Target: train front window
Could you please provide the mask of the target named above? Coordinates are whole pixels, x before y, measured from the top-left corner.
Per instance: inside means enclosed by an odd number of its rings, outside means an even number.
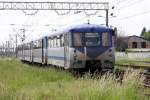
[[[81,35],[83,34],[79,33],[74,33],[73,40],[75,41],[73,43],[75,47],[82,47],[83,45],[82,40],[82,36]]]
[[[110,46],[111,44],[111,38],[109,33],[105,32],[106,33],[102,33],[102,45],[105,46]]]
[[[100,45],[100,37],[98,33],[85,33],[85,45],[88,46],[96,46]]]

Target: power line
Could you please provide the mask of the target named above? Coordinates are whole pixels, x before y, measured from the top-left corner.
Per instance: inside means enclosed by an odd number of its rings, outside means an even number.
[[[129,16],[118,19],[114,20],[115,21],[125,20],[133,17],[141,16],[145,14],[150,13],[150,10],[149,10],[147,11],[146,11],[139,13]]]
[[[121,0],[117,2],[113,5],[117,5],[126,1],[128,0]]]
[[[117,6],[122,3],[128,0],[122,0],[117,2],[111,5],[114,5],[111,7],[115,7],[117,4]],[[112,3],[116,1],[117,0],[113,0],[115,1],[112,1]]]
[[[121,10],[129,7],[142,2],[143,1],[145,0],[136,0],[136,1],[131,3],[127,5],[125,5],[117,9],[116,10],[116,11],[120,11]],[[130,2],[129,0],[128,4]]]

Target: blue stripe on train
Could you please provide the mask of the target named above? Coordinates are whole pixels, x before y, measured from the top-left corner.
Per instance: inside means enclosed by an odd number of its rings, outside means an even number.
[[[65,58],[64,57],[52,56],[48,56],[48,59],[60,60],[64,60]]]

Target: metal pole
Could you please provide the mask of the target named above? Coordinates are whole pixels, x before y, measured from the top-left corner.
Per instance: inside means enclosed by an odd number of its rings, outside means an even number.
[[[108,27],[109,20],[108,9],[106,9],[106,26]]]
[[[7,57],[8,55],[8,41],[6,41],[5,53]]]
[[[17,53],[18,55],[18,47],[17,49],[18,44],[17,37],[17,33],[16,36],[16,50],[15,48],[16,52],[16,58],[18,57]]]
[[[25,37],[25,29],[21,29],[23,32],[22,40],[23,46],[22,44],[23,48],[23,52],[22,50],[23,58],[24,59],[25,59],[24,56],[24,47],[25,43],[24,45]]]
[[[2,53],[2,46],[0,46],[0,57]]]
[[[8,57],[10,57],[10,42],[8,40]]]

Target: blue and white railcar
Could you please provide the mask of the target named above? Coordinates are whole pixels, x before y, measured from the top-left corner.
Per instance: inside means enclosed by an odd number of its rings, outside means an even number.
[[[20,60],[24,60],[23,51],[23,45],[19,45],[17,48],[17,56]]]
[[[34,62],[44,64],[49,64],[58,66],[62,67],[66,69],[112,69],[114,64],[115,59],[114,52],[113,38],[114,36],[114,30],[110,28],[93,24],[80,24],[82,25],[78,25],[66,28],[50,34],[42,38],[23,45],[18,46],[18,55],[19,59],[31,62]]]
[[[33,62],[38,63],[43,63],[43,59],[42,61],[43,57],[42,59],[43,53],[42,44],[43,46],[42,41],[44,39],[37,39],[39,40],[32,41],[32,49],[31,50],[32,54],[32,58]]]
[[[31,54],[32,56],[31,51],[31,43],[25,43],[23,49],[24,47],[23,53],[23,57],[24,59],[23,60],[31,62]]]
[[[114,52],[113,39],[114,33],[113,29],[110,28],[97,25],[87,24],[83,24],[81,25],[73,26],[60,31],[52,34],[52,35],[47,36],[47,53],[46,58],[47,64],[50,64],[60,66],[65,68],[66,69],[77,69],[88,68],[92,69],[96,68],[101,69],[109,69],[113,68],[115,58],[114,57]]]
[[[25,43],[23,44],[18,46],[17,51],[17,55],[19,59],[23,61],[27,61],[31,62],[31,56],[32,58],[31,54],[32,56],[31,51],[31,43]]]

